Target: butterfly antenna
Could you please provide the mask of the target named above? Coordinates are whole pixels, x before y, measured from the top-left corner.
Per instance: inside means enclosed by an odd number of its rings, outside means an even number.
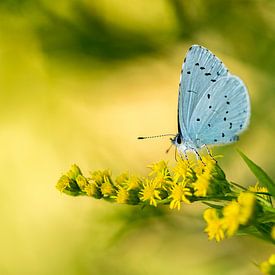
[[[173,134],[162,134],[162,135],[148,136],[140,136],[136,139],[143,139],[156,138],[168,136],[174,136],[174,137],[177,135]]]

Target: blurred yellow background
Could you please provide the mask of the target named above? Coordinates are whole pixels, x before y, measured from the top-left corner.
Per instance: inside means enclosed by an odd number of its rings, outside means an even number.
[[[200,44],[208,48],[221,58],[233,74],[240,76],[249,88],[252,106],[252,117],[250,126],[237,144],[214,149],[215,154],[223,154],[224,158],[220,161],[229,179],[244,185],[254,184],[255,180],[237,153],[236,148],[240,149],[275,178],[274,164],[275,103],[275,1],[161,0],[134,0],[130,1],[114,0],[93,1],[60,0],[55,2],[48,0],[1,0],[0,5],[0,97],[1,191],[0,213],[2,218],[1,231],[0,274],[159,274],[259,274],[255,263],[265,260],[271,252],[271,246],[253,238],[235,237],[218,244],[209,241],[203,232],[204,226],[201,216],[204,206],[197,204],[185,207],[179,212],[166,209],[142,210],[138,207],[122,206],[83,197],[75,198],[60,194],[55,188],[55,184],[60,175],[69,168],[72,163],[77,163],[86,175],[91,170],[110,168],[115,175],[125,170],[141,174],[146,173],[146,164],[163,159],[174,162],[174,151],[164,154],[170,143],[168,138],[143,141],[137,141],[136,136],[169,133],[177,133],[177,92],[181,64],[187,49],[193,44]]]

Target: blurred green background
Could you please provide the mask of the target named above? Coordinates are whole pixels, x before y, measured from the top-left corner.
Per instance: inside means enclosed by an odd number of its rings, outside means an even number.
[[[221,58],[230,70],[243,79],[249,88],[252,105],[252,117],[250,126],[237,144],[215,149],[215,154],[224,154],[221,164],[230,179],[245,185],[257,183],[235,150],[239,148],[275,178],[274,162],[275,104],[275,1],[268,0],[240,1],[196,0],[192,1],[174,0],[131,0],[104,0],[100,1],[76,0],[0,0],[0,95],[1,129],[0,133],[1,155],[1,235],[0,274],[159,274],[259,274],[253,263],[266,259],[273,247],[255,239],[235,237],[218,244],[208,241],[203,231],[205,225],[201,218],[204,207],[198,204],[184,207],[181,211],[171,211],[166,208],[141,210],[137,207],[115,205],[87,198],[73,198],[59,193],[54,186],[61,173],[67,170],[72,163],[77,163],[86,175],[91,170],[110,168],[115,175],[125,170],[135,173],[144,174],[148,163],[164,159],[174,162],[174,152],[164,153],[170,144],[169,139],[137,141],[136,136],[169,133],[176,133],[177,93],[181,64],[186,51],[193,44],[200,44],[208,48]]]

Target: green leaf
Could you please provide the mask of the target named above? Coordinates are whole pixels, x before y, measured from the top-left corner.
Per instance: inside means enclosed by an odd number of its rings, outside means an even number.
[[[262,168],[257,165],[251,160],[243,153],[240,151],[238,151],[241,156],[244,160],[250,169],[256,177],[260,183],[266,187],[269,191],[274,198],[275,196],[275,185],[271,178],[270,178]]]

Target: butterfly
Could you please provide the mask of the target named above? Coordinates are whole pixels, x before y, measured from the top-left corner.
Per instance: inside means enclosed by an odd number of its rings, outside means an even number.
[[[232,143],[238,140],[238,135],[246,129],[249,123],[250,115],[250,100],[247,88],[241,79],[231,74],[220,59],[215,56],[210,50],[198,45],[194,45],[189,48],[183,63],[180,78],[178,104],[178,134],[172,139],[172,143],[176,146],[178,150],[186,156],[186,151],[192,151],[196,153],[199,158],[198,149],[205,147],[210,155],[207,145],[220,145]]]
[[[250,98],[246,87],[240,78],[231,74],[220,59],[215,56],[211,51],[199,45],[194,45],[189,48],[183,63],[180,78],[179,86],[178,109],[178,134],[174,136],[171,140],[181,154],[187,158],[187,151],[193,151],[197,156],[197,158],[202,159],[197,151],[204,147],[211,156],[208,146],[228,144],[237,141],[239,134],[245,130],[249,124],[250,114]],[[149,138],[158,136],[152,136],[150,137],[139,137],[139,139]]]

